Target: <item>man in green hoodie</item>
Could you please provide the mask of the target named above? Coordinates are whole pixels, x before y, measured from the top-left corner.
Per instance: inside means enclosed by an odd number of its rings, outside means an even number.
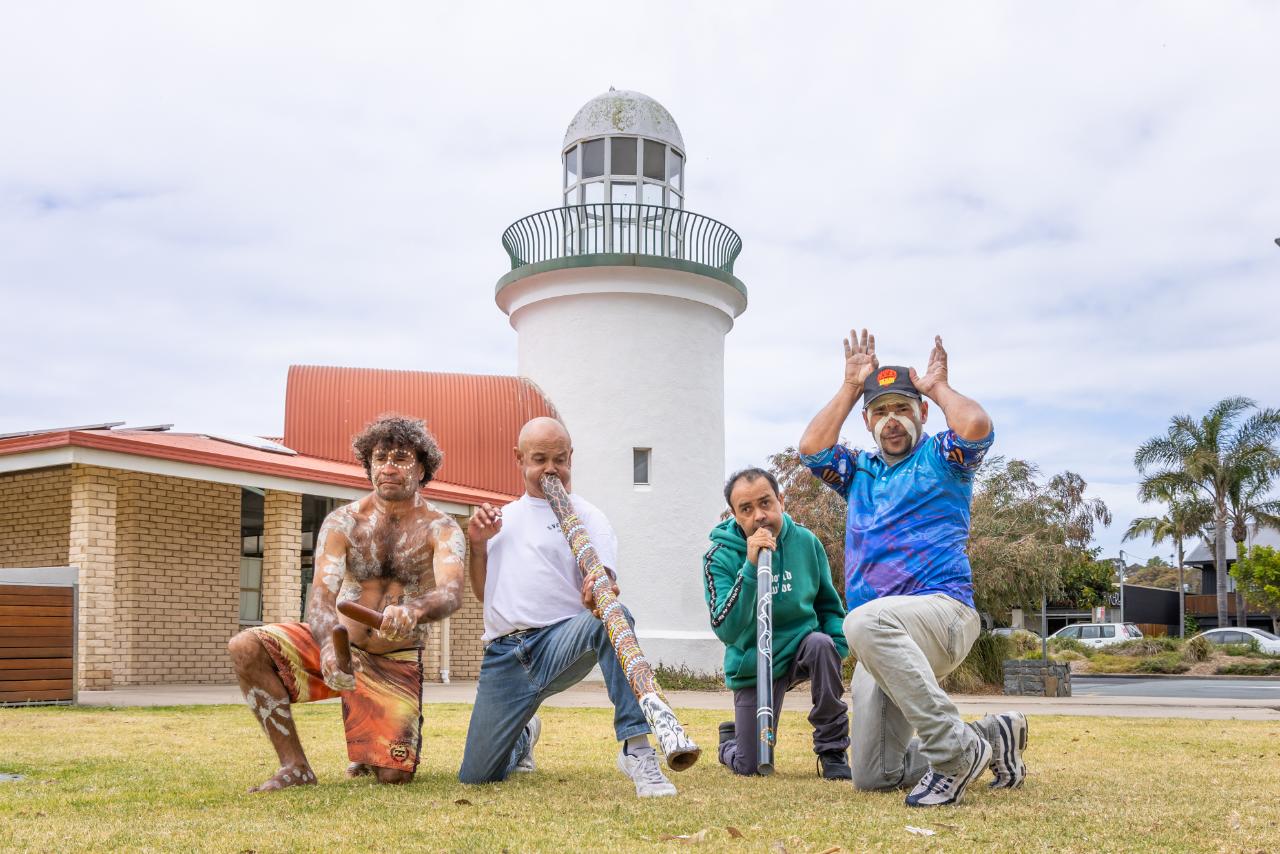
[[[761,549],[773,550],[773,712],[777,721],[786,691],[806,679],[811,684],[812,708],[809,716],[820,777],[845,781],[852,778],[846,753],[849,743],[849,729],[840,664],[849,651],[843,630],[845,609],[834,587],[824,549],[814,534],[784,513],[783,497],[773,474],[755,467],[733,473],[725,487],[725,498],[733,515],[710,532],[711,547],[703,558],[704,593],[713,630],[726,646],[724,665],[726,683],[734,692],[735,721],[720,724],[719,761],[741,776],[757,774],[756,723],[756,625],[757,559]]]

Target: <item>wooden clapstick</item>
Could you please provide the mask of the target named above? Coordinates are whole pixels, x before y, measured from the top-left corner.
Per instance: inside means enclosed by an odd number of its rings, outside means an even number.
[[[376,629],[381,627],[383,619],[382,612],[364,606],[354,601],[342,601],[337,604],[337,610],[342,614],[354,620]]]
[[[351,654],[348,632],[344,626],[336,626],[332,633],[332,638],[334,650],[337,661],[338,669],[347,674],[353,674]]]

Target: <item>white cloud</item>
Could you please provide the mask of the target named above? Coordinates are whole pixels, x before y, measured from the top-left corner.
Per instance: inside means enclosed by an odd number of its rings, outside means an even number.
[[[875,329],[885,360],[921,364],[936,331],[948,342],[956,385],[990,406],[1005,453],[1034,457],[1046,472],[1075,469],[1131,514],[1131,449],[1181,411],[1198,412],[1228,393],[1280,404],[1275,325],[1280,309],[1280,183],[1280,115],[1273,107],[1280,8],[1263,2],[1227,4],[960,4],[918,12],[864,3],[817,6],[651,4],[643,9],[530,4],[402,5],[284,4],[12,6],[0,14],[0,110],[12,132],[0,136],[0,280],[8,324],[0,345],[0,431],[107,418],[181,422],[246,433],[280,430],[285,369],[297,362],[504,373],[514,370],[515,338],[491,295],[507,264],[497,239],[513,219],[556,204],[559,138],[579,104],[610,85],[649,92],[676,115],[689,147],[689,208],[729,222],[745,239],[738,270],[752,301],[727,341],[728,462],[755,460],[791,442],[839,382],[839,339],[854,323]]]

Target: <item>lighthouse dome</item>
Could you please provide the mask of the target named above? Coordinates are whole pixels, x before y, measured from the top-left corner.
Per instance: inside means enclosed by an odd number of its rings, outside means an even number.
[[[684,144],[681,132],[670,112],[656,100],[641,92],[611,89],[587,102],[576,114],[566,130],[562,148],[567,149],[581,140],[621,134],[633,135],[664,142],[683,152]]]

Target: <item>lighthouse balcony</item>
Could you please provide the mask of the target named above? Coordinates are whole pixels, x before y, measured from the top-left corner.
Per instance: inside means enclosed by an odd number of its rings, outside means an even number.
[[[732,228],[714,219],[678,208],[636,203],[597,203],[562,207],[542,211],[520,219],[505,229],[501,242],[510,259],[512,270],[498,285],[534,272],[559,268],[597,266],[643,266],[666,267],[713,276],[739,288],[743,287],[733,275],[733,266],[743,244]]]

